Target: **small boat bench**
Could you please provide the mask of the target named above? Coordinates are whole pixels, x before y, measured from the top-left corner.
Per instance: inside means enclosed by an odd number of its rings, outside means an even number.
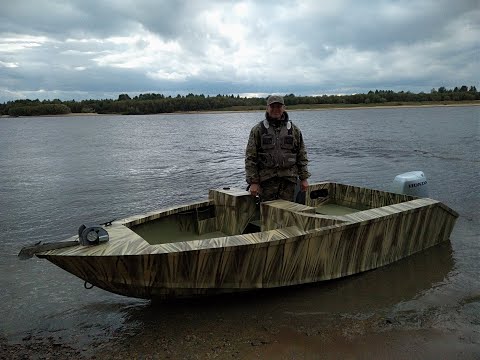
[[[273,201],[265,202],[261,204],[261,221],[263,225],[262,231],[271,230],[293,226],[295,226],[305,231],[343,223],[347,220],[340,216],[334,216],[324,215],[316,213],[315,208],[308,206],[284,200],[275,200]]]

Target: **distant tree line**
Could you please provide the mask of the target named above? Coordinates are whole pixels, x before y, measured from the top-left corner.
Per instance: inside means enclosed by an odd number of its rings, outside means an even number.
[[[214,96],[196,95],[191,93],[185,96],[179,95],[175,97],[152,93],[136,95],[133,99],[127,94],[122,94],[115,100],[111,99],[74,101],[62,101],[58,99],[50,100],[21,100],[9,101],[0,105],[0,115],[27,116],[48,115],[74,113],[127,114],[148,114],[199,111],[264,109],[266,103],[265,98],[249,98],[231,95],[220,95]],[[342,95],[296,96],[292,94],[284,95],[286,106],[299,105],[369,105],[390,103],[397,104],[416,102],[416,103],[469,101],[480,100],[480,95],[475,86],[468,87],[464,85],[453,89],[440,88],[431,90],[430,93],[413,93],[409,91],[395,92],[391,90],[380,90],[370,91],[365,94]]]
[[[71,109],[67,105],[61,104],[57,104],[41,103],[43,104],[23,105],[17,106],[13,106],[8,109],[8,115],[13,116],[28,116],[51,115],[56,115],[67,114],[71,113]]]

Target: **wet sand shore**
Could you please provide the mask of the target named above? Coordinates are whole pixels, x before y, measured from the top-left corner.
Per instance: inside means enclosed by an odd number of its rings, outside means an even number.
[[[480,336],[478,332],[466,329],[439,329],[427,323],[420,326],[402,323],[397,319],[374,316],[364,319],[354,319],[344,318],[334,323],[324,323],[316,317],[310,321],[299,321],[287,324],[286,319],[254,318],[248,319],[248,326],[238,318],[234,321],[220,316],[213,319],[196,319],[194,328],[186,325],[190,322],[179,319],[174,327],[157,326],[153,323],[134,332],[117,334],[109,341],[96,341],[83,349],[71,344],[62,343],[62,339],[27,336],[19,344],[8,344],[5,340],[0,338],[0,359],[7,359],[216,359],[388,359],[480,359]],[[417,323],[426,319],[414,319]],[[193,315],[183,314],[189,318]]]
[[[237,295],[227,295],[185,300],[141,303],[130,308],[121,328],[111,331],[106,328],[101,336],[90,336],[81,331],[77,332],[78,342],[72,343],[55,334],[27,334],[17,343],[8,342],[0,336],[0,359],[159,359],[402,359],[480,359],[480,317],[471,313],[477,311],[480,301],[480,295],[472,297],[453,307],[428,307],[420,311],[415,304],[412,309],[392,306],[378,302],[384,295],[381,290],[376,294],[370,294],[369,298],[355,297],[349,289],[351,283],[347,280],[282,289],[275,289]],[[327,296],[337,293],[340,306],[321,304],[324,292]],[[374,272],[356,280],[369,282]],[[377,303],[378,308],[371,308],[370,302]],[[344,309],[348,303],[349,311],[331,311]],[[68,329],[75,334],[77,329]]]

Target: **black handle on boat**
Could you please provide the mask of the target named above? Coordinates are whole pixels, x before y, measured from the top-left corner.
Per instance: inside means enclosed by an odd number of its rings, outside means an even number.
[[[319,190],[314,190],[310,192],[310,199],[315,199],[323,197],[327,197],[329,194],[328,189],[317,189]]]
[[[315,200],[313,199],[323,198],[328,196],[328,189],[317,189],[319,190],[314,190],[310,192],[310,199]],[[297,203],[305,205],[306,203],[306,192],[299,191],[296,196],[295,201]]]
[[[107,226],[111,226],[113,224],[111,223],[117,219],[115,218],[113,219],[100,224],[101,225]]]

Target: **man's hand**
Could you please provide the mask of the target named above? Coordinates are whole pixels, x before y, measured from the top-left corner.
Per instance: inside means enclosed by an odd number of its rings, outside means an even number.
[[[305,192],[307,190],[308,186],[309,185],[307,180],[305,179],[306,180],[301,180],[300,185],[300,190],[301,192]]]
[[[260,185],[255,183],[251,183],[250,186],[249,190],[252,196],[256,196],[259,195],[260,191]]]

